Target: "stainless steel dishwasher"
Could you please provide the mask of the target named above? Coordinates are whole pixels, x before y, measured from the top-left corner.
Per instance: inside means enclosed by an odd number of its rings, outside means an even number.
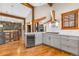
[[[33,34],[28,34],[26,40],[27,38],[27,47],[30,47],[28,48],[35,46],[35,35]]]

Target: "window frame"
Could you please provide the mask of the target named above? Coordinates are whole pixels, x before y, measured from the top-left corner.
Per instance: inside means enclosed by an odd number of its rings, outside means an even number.
[[[62,16],[61,23],[62,28],[60,29],[78,29],[78,13],[79,9],[71,11],[64,13],[62,13],[61,18]],[[72,14],[75,14],[74,19],[74,27],[72,26],[67,26],[67,27],[64,25],[65,23],[64,19],[66,15],[67,16]],[[69,22],[71,21],[67,21]],[[70,24],[71,23],[69,23],[69,24]]]

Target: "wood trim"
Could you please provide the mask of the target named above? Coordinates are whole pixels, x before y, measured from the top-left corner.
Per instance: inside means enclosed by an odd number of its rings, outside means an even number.
[[[0,16],[2,16],[14,18],[21,19],[25,19],[25,18],[13,15],[12,15],[5,13],[0,12]]]
[[[21,3],[22,5],[27,6],[27,7],[32,9],[33,8],[34,8],[31,4],[27,3]]]
[[[53,21],[49,20],[46,22],[42,24],[45,24]]]
[[[47,18],[45,17],[41,17],[36,19],[35,18],[34,23],[39,23],[41,21],[45,20]]]
[[[53,3],[48,3],[49,6],[52,7]]]
[[[34,23],[35,16],[35,12],[33,7],[32,9],[32,32],[35,32],[35,21]]]
[[[60,29],[67,29],[65,30],[69,29],[71,30],[72,29],[78,29],[78,13],[79,9],[75,9],[77,10],[74,10],[64,13],[61,14],[61,24],[62,28]],[[73,27],[64,27],[64,17],[65,15],[74,14],[75,13],[76,14],[75,17],[75,23],[74,21],[75,26]]]
[[[34,25],[35,27],[34,19],[35,17],[34,12],[35,14],[34,9],[34,8],[31,4],[27,3],[23,3],[21,4],[32,9],[32,32],[35,32]]]
[[[54,21],[55,21],[55,11],[53,9],[52,13]]]
[[[24,31],[25,29],[25,18],[23,17],[21,17],[9,14],[0,12],[0,16],[10,17],[13,18],[24,20]]]

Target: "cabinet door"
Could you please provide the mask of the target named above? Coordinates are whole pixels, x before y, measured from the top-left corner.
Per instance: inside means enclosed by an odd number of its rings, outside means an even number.
[[[51,46],[58,48],[61,48],[60,42],[60,38],[61,37],[57,38],[53,36],[51,38]]]
[[[35,34],[35,45],[43,44],[42,43],[42,33],[39,33]]]
[[[49,36],[46,32],[46,34],[43,34],[43,43],[49,45],[50,45],[50,38],[51,40],[50,36],[50,34]]]
[[[51,36],[49,34],[47,37],[46,44],[49,45],[50,45],[51,41],[49,40],[51,40]]]
[[[76,55],[79,55],[78,52],[78,47],[74,47],[67,45],[62,45],[62,50],[67,51],[67,52],[72,53]]]

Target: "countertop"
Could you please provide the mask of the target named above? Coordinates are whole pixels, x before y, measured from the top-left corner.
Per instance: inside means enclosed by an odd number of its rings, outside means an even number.
[[[15,32],[19,30],[17,30],[3,30],[3,32]]]
[[[25,34],[35,34],[44,33],[48,33],[59,34],[58,32],[25,32]]]

